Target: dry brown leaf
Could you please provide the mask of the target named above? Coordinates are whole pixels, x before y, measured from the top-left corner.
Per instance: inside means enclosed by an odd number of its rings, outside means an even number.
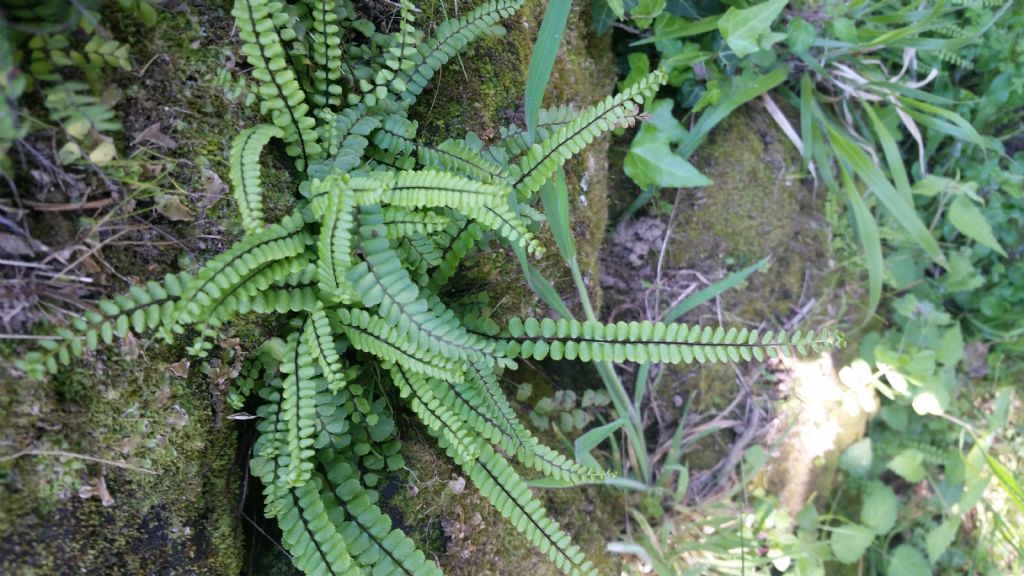
[[[103,506],[108,507],[114,504],[115,502],[107,488],[104,477],[95,478],[91,483],[80,488],[78,494],[80,498],[87,499],[95,496],[99,498]]]
[[[173,221],[193,221],[195,217],[191,210],[175,195],[168,194],[164,194],[157,197],[156,210],[165,217]]]
[[[138,144],[141,142],[149,143],[166,150],[173,150],[177,148],[178,144],[174,139],[163,133],[159,121],[148,127],[140,133],[133,142],[133,144]]]
[[[186,358],[167,366],[168,371],[174,376],[180,379],[187,379],[189,374],[190,361]]]
[[[460,476],[456,476],[447,483],[448,486],[451,491],[456,494],[460,494],[465,491],[466,483],[466,479]]]
[[[177,427],[185,426],[188,423],[189,419],[188,413],[178,405],[174,405],[171,409],[172,413],[166,420],[167,424]]]
[[[204,169],[202,173],[204,184],[204,191],[202,196],[197,203],[202,208],[209,208],[222,198],[228,191],[228,187],[216,172]]]

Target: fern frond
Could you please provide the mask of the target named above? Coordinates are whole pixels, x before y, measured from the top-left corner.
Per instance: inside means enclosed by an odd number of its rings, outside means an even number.
[[[322,306],[318,304],[310,314],[309,318],[312,329],[303,334],[307,339],[307,344],[318,363],[327,382],[329,390],[334,393],[344,388],[346,384],[344,369],[335,343],[334,332],[330,324],[330,320]]]
[[[497,445],[508,454],[512,455],[526,465],[548,476],[576,484],[602,480],[608,477],[605,472],[579,464],[543,444],[523,426],[495,380],[484,383],[470,370],[470,377],[463,382],[444,382],[435,379],[431,381],[434,393],[480,436]]]
[[[312,243],[312,238],[304,229],[305,222],[300,214],[292,214],[279,222],[246,237],[235,244],[232,248],[209,261],[183,291],[177,306],[178,317],[173,327],[176,331],[182,325],[193,323],[203,318],[210,306],[215,304],[220,296],[236,287],[246,279],[250,273],[269,262],[293,257],[302,252]]]
[[[608,97],[604,101],[581,112],[573,121],[562,125],[547,138],[532,146],[526,154],[510,172],[517,195],[521,199],[526,199],[534,192],[567,160],[592,142],[601,133],[633,124],[640,114],[643,101],[651,96],[667,79],[666,73],[658,70],[616,95]]]
[[[313,215],[322,220],[317,242],[317,267],[320,288],[329,301],[347,303],[353,301],[357,298],[345,276],[352,264],[353,235],[355,231],[355,197],[341,186],[329,187],[325,196],[321,196],[312,202]]]
[[[429,376],[460,381],[463,372],[459,362],[432,353],[410,343],[399,335],[397,329],[378,316],[373,316],[364,310],[356,310],[338,309],[335,313],[350,343],[357,349],[377,356],[385,362],[401,364],[404,368]]]
[[[749,361],[753,358],[760,361],[767,357],[792,356],[795,349],[799,354],[826,352],[844,343],[841,335],[835,333],[795,332],[790,336],[784,331],[777,334],[770,331],[761,335],[755,330],[704,326],[656,322],[622,322],[607,325],[598,322],[528,318],[524,321],[514,317],[507,326],[510,339],[505,351],[509,357],[567,359],[588,361],[692,363]]]
[[[392,186],[385,189],[382,200],[387,204],[409,208],[434,208],[445,207],[459,210],[503,203],[510,190],[507,186],[483,183],[453,174],[431,170],[399,171]]]
[[[511,443],[511,450],[523,463],[551,476],[574,483],[580,483],[607,478],[606,472],[581,465],[540,443],[521,422],[501,388],[493,369],[482,363],[478,362],[469,366],[467,373],[469,386],[458,388],[464,391],[459,400],[472,403],[474,398],[481,401],[475,405],[481,410],[491,415],[504,434],[508,436],[503,447]],[[475,394],[469,391],[469,387],[475,388]]]
[[[232,12],[236,19],[239,36],[243,42],[242,50],[253,67],[253,77],[259,81],[258,93],[261,98],[261,112],[269,116],[274,125],[282,129],[287,153],[296,159],[298,168],[302,170],[321,155],[315,120],[310,116],[304,93],[287,60],[288,54],[284,46],[287,34],[282,34],[282,30],[289,17],[280,2],[269,0],[235,0]]]
[[[519,246],[538,258],[545,253],[545,249],[528,229],[524,221],[505,204],[490,206],[464,208],[460,210],[468,217],[478,222],[484,226],[496,232],[510,244]]]
[[[361,207],[359,217],[360,223],[356,246],[362,252],[361,261],[350,269],[347,278],[366,306],[376,306],[381,317],[397,330],[400,337],[412,347],[417,347],[434,355],[453,359],[480,358],[494,353],[494,346],[481,338],[466,332],[451,311],[438,316],[423,297],[388,241],[380,209],[376,207]]]
[[[518,10],[524,0],[491,0],[481,5],[457,20],[448,20],[439,25],[433,36],[419,47],[416,53],[408,56],[414,63],[413,68],[400,70],[395,79],[401,82],[392,82],[388,87],[404,106],[410,105],[425,88],[432,77],[452,57],[464,49],[471,41],[490,30],[500,19],[510,16]]]
[[[462,217],[461,222],[453,219],[445,235],[440,238],[443,243],[439,247],[438,251],[443,259],[435,267],[430,275],[427,288],[435,292],[444,286],[457,270],[460,264],[475,244],[483,238],[483,229],[478,223]]]
[[[444,229],[448,223],[448,219],[438,213],[423,211],[415,211],[395,206],[387,206],[382,209],[383,224],[386,228],[387,238],[394,240],[398,240],[419,235],[421,238],[428,234],[434,234]]]
[[[328,510],[321,496],[322,481],[318,474],[309,482],[290,491],[276,503],[281,510],[277,516],[282,535],[282,543],[292,556],[292,562],[302,573],[329,576],[361,576],[364,572],[348,552],[349,540],[338,531],[328,514]]]
[[[343,55],[341,45],[343,31],[338,23],[342,14],[347,10],[344,3],[338,4],[332,0],[305,0],[313,22],[310,31],[311,58],[315,66],[313,73],[314,91],[309,95],[315,106],[339,106],[342,102],[343,91],[340,81],[342,77],[342,61]]]
[[[231,147],[229,158],[230,165],[229,176],[232,186],[232,191],[241,217],[244,230],[248,233],[256,232],[264,226],[263,213],[260,156],[263,147],[274,137],[280,138],[284,136],[281,129],[274,125],[262,124],[242,131],[235,139]]]
[[[315,427],[317,416],[316,396],[320,378],[320,371],[307,342],[316,340],[315,328],[307,317],[300,332],[294,332],[287,341],[285,357],[280,368],[285,377],[282,387],[280,407],[280,425],[286,428],[287,471],[285,477],[288,486],[294,487],[303,485],[308,481],[315,465],[313,458],[316,452],[313,448]]]
[[[41,377],[45,372],[56,373],[61,365],[68,365],[73,358],[81,357],[87,350],[95,350],[100,343],[111,344],[115,337],[122,338],[131,332],[142,334],[172,323],[175,317],[175,310],[185,287],[194,282],[191,275],[183,273],[165,275],[162,282],[151,281],[142,286],[132,286],[127,293],[97,303],[96,309],[86,311],[82,316],[73,320],[70,328],[57,328],[56,333],[62,340],[44,340],[40,342],[41,351],[31,352],[18,362],[18,366],[35,377]]]
[[[436,435],[444,436],[454,451],[456,464],[475,460],[479,454],[478,439],[473,437],[472,433],[463,426],[463,420],[451,410],[448,403],[441,401],[430,387],[426,378],[419,374],[404,370],[400,365],[391,370],[393,384],[398,388],[400,396],[408,401],[411,408],[423,424]]]
[[[325,490],[321,496],[330,506],[337,505],[338,509],[334,521],[348,542],[349,551],[369,574],[419,576],[441,576],[441,572],[437,565],[430,561],[402,531],[392,528],[391,519],[378,508],[373,494],[361,485],[358,471],[341,457],[324,463],[326,474]]]
[[[463,469],[478,488],[483,496],[489,500],[516,529],[538,548],[565,574],[573,576],[596,575],[595,569],[558,523],[550,518],[540,502],[532,494],[526,484],[502,456],[498,455],[487,444],[481,444],[481,455],[474,462],[463,464]]]

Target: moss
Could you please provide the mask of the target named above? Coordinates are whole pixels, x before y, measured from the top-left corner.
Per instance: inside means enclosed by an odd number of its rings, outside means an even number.
[[[454,59],[439,72],[430,89],[421,96],[411,114],[420,122],[422,137],[436,141],[473,131],[487,142],[498,138],[500,127],[516,123],[523,126],[523,102],[526,74],[538,23],[542,20],[546,3],[538,0],[528,0],[518,14],[505,22],[506,35],[476,40],[461,57]],[[577,3],[573,8],[545,97],[545,105],[571,104],[579,108],[595,103],[614,90],[615,73],[608,44],[611,37],[598,38],[589,31],[589,3]],[[607,222],[607,138],[600,138],[566,167],[572,224],[581,270],[595,304],[599,304],[598,255]],[[547,313],[529,288],[511,251],[497,245],[492,250],[477,254],[467,261],[457,282],[461,288],[477,289],[491,287],[500,281],[500,295],[495,295],[499,316]],[[570,304],[576,303],[575,289],[546,226],[540,232],[541,241],[550,248],[548,254],[535,264]],[[442,5],[436,1],[424,7],[424,21],[440,21],[450,16],[472,8],[464,4],[447,2]]]
[[[392,480],[384,507],[396,523],[430,556],[437,558],[443,571],[451,576],[476,575],[530,574],[544,576],[560,574],[557,568],[523,538],[507,520],[470,484],[448,459],[438,453],[431,438],[421,437],[403,439],[403,448],[413,473],[404,478]],[[548,510],[574,538],[601,574],[616,574],[619,568],[618,560],[603,549],[609,535],[609,528],[616,525],[615,509],[606,503],[614,496],[609,492],[594,488],[535,491]]]
[[[680,190],[678,210],[665,257],[665,271],[685,269],[713,278],[769,257],[769,264],[738,287],[729,290],[718,299],[695,309],[681,320],[688,322],[741,324],[752,327],[781,325],[794,316],[805,302],[816,295],[818,280],[830,265],[823,197],[799,179],[800,157],[766,113],[752,105],[735,111],[717,127],[693,157],[691,162],[714,182],[710,187]],[[670,367],[655,394],[660,398],[688,401],[691,413],[712,413],[724,410],[738,394],[734,367],[714,364],[695,367]],[[687,455],[692,469],[709,469],[721,460],[721,445],[731,443],[731,439],[708,438],[703,444],[708,447]],[[640,191],[629,181],[616,181],[611,204],[623,210]],[[620,161],[630,141],[628,136],[615,143],[612,157]],[[663,191],[662,200],[670,205],[676,198],[676,191]]]

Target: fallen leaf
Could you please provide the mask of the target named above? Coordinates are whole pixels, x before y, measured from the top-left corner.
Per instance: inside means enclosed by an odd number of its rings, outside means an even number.
[[[39,243],[32,240],[11,234],[0,232],[0,253],[10,256],[21,257],[29,257],[33,256],[38,252],[37,247]]]
[[[142,443],[142,439],[138,437],[133,436],[126,438],[113,446],[117,449],[117,450],[126,455],[130,453]]]
[[[173,413],[167,417],[166,421],[168,425],[179,427],[186,425],[188,423],[189,419],[188,413],[178,405],[174,405],[171,409]]]
[[[79,497],[83,499],[87,499],[95,496],[99,498],[103,506],[108,507],[114,504],[115,502],[107,488],[104,477],[99,477],[90,484],[81,487],[78,493]]]
[[[109,140],[104,140],[91,151],[88,157],[90,161],[100,166],[105,165],[112,161],[117,154],[116,148],[113,142]]]
[[[167,366],[168,371],[174,376],[180,379],[186,379],[189,374],[190,361],[186,358]]]
[[[201,208],[208,208],[213,205],[223,197],[228,191],[228,187],[216,172],[204,169],[202,173],[204,184],[204,191],[202,197],[197,203]]]
[[[194,215],[188,207],[176,196],[168,194],[164,194],[157,197],[157,211],[165,217],[173,221],[191,221],[195,219]]]
[[[456,476],[446,484],[453,493],[457,494],[461,494],[465,490],[466,484],[466,479],[460,476]]]
[[[141,142],[149,143],[166,150],[174,150],[178,147],[178,143],[174,139],[163,133],[159,121],[143,130],[134,140],[132,144],[138,144]]]
[[[237,412],[239,413],[234,413],[227,416],[227,419],[232,420],[244,421],[254,419],[258,416],[244,412]]]

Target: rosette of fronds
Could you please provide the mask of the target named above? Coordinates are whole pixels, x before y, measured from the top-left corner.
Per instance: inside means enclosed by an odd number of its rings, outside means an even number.
[[[840,342],[835,334],[760,334],[756,331],[655,323],[605,324],[536,318],[512,319],[504,329],[482,313],[477,301],[445,302],[440,292],[474,246],[497,239],[536,255],[545,250],[536,238],[532,195],[563,163],[604,132],[634,124],[644,103],[666,79],[660,71],[576,115],[564,110],[530,143],[517,130],[490,149],[474,136],[432,144],[421,143],[406,112],[439,68],[478,35],[497,32],[496,23],[519,8],[522,0],[493,0],[425,35],[415,28],[412,7],[404,3],[390,33],[379,33],[346,2],[309,1],[289,8],[268,0],[237,0],[233,12],[268,123],[241,131],[230,148],[230,181],[246,234],[195,272],[172,274],[101,303],[23,362],[37,376],[131,332],[193,338],[189,352],[205,357],[220,327],[243,314],[289,314],[293,322],[243,373],[237,390],[255,390],[262,402],[250,469],[263,482],[266,514],[277,518],[294,564],[308,574],[437,574],[440,570],[380,511],[376,486],[383,475],[404,466],[385,390],[402,399],[478,489],[522,534],[566,574],[592,574],[592,565],[530,491],[513,463],[571,484],[602,480],[607,473],[580,464],[542,444],[524,427],[498,383],[498,376],[522,358],[650,362],[728,362],[830,348]],[[261,201],[260,152],[273,139],[280,139],[303,177],[297,209],[277,222],[267,224]]]

